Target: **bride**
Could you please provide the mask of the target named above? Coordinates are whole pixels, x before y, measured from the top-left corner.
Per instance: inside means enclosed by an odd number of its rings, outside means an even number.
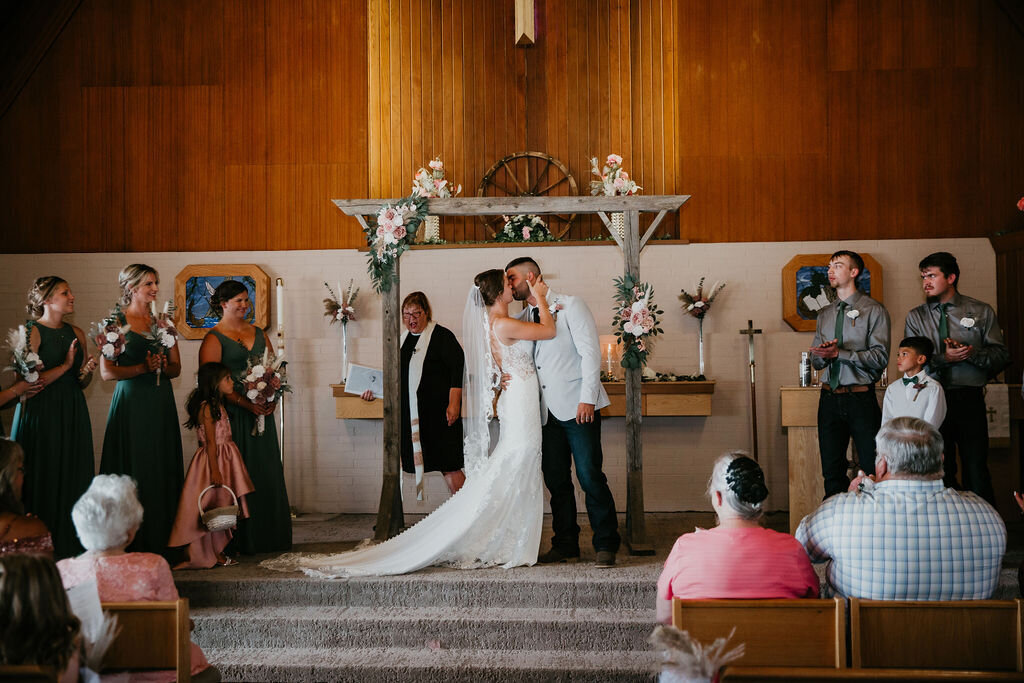
[[[538,299],[539,324],[510,318],[507,309],[514,296],[504,270],[492,269],[478,274],[468,296],[463,322],[466,361],[463,392],[464,448],[466,483],[460,490],[419,523],[384,543],[336,555],[288,554],[260,563],[266,568],[281,571],[301,571],[318,578],[405,574],[432,565],[472,568],[500,565],[505,568],[536,564],[543,522],[543,490],[541,468],[541,430],[538,381],[533,360],[533,341],[555,337],[555,322],[546,302],[548,287],[540,278],[528,282],[531,294]],[[494,413],[494,392],[503,373],[510,376],[496,403],[501,435],[491,454],[488,424]]]

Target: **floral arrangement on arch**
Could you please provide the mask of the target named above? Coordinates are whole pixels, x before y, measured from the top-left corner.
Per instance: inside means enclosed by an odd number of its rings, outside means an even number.
[[[617,291],[615,299],[616,303],[614,325],[616,329],[615,334],[622,348],[620,363],[622,367],[638,369],[645,367],[651,348],[651,338],[664,332],[659,326],[659,317],[664,312],[656,307],[653,299],[654,291],[650,284],[638,282],[632,275],[626,275],[615,279],[614,283]]]
[[[354,304],[359,292],[359,288],[354,286],[354,280],[350,280],[350,284],[346,290],[341,290],[340,281],[337,285],[338,294],[325,282],[324,284],[330,296],[323,300],[325,311],[324,315],[329,318],[329,325],[339,321],[344,327],[349,322],[357,320]]]
[[[597,157],[591,158],[592,173],[600,179],[591,181],[591,195],[597,195],[614,196],[633,195],[643,188],[635,183],[621,166],[623,158],[616,154],[609,154],[606,159],[603,167],[599,170]]]
[[[283,393],[292,391],[291,387],[287,384],[283,354],[277,357],[273,356],[269,348],[265,348],[262,358],[256,355],[250,356],[245,372],[242,378],[242,383],[246,398],[258,406],[262,407],[279,400]],[[264,435],[265,430],[265,415],[257,415],[251,435],[256,436]]]
[[[427,198],[414,195],[399,201],[395,204],[386,204],[378,212],[374,218],[367,222],[364,230],[369,248],[368,270],[376,292],[390,291],[394,278],[394,267],[398,259],[415,239],[417,231],[427,214]]]
[[[710,309],[711,305],[720,292],[725,288],[726,284],[717,282],[710,288],[705,291],[704,284],[706,279],[703,275],[698,282],[694,294],[688,293],[685,289],[681,290],[679,297],[683,310],[690,315],[701,320],[706,316]]]
[[[499,242],[540,242],[557,241],[557,238],[552,235],[544,221],[537,215],[515,215],[507,218],[502,230],[496,234],[495,240]]]
[[[103,357],[110,361],[116,361],[126,347],[126,334],[132,327],[127,323],[119,303],[116,303],[109,315],[100,321],[92,323],[90,330],[92,339]]]
[[[9,331],[8,336],[8,346],[11,352],[11,365],[7,368],[16,371],[26,382],[33,383],[38,381],[40,371],[44,369],[41,359],[37,353],[31,350],[29,341],[31,330],[35,323],[34,321],[28,321],[27,323]]]
[[[459,194],[462,189],[461,184],[457,185],[453,191],[451,185],[445,177],[446,171],[439,155],[428,163],[429,168],[420,168],[415,174],[411,192],[413,197],[434,198],[449,198]]]

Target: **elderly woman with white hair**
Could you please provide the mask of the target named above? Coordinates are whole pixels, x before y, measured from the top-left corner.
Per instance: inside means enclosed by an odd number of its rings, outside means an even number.
[[[819,595],[819,581],[802,546],[793,536],[764,528],[760,524],[763,513],[762,505],[768,494],[763,472],[758,464],[741,451],[732,451],[720,456],[715,462],[707,493],[718,518],[718,526],[709,530],[698,529],[679,538],[671,551],[657,585],[657,619],[670,624],[672,598],[693,599],[734,599],[813,598]]]
[[[57,565],[66,589],[95,579],[101,602],[160,601],[176,601],[179,597],[168,562],[158,554],[125,551],[142,523],[143,513],[134,480],[126,475],[98,475],[72,509],[72,518],[80,540],[87,551],[78,557],[61,560]],[[193,643],[191,647],[192,680],[199,683],[220,681],[220,672],[209,664],[199,647]],[[143,677],[132,676],[132,680],[175,681],[174,670],[147,672]]]

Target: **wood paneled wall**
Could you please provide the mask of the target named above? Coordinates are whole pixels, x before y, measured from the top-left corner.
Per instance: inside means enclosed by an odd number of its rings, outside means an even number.
[[[537,45],[514,47],[511,0],[84,0],[0,122],[0,209],[7,252],[342,248],[361,244],[359,228],[330,205],[330,198],[407,195],[415,169],[441,154],[452,178],[472,194],[487,168],[507,153],[541,151],[566,162],[584,194],[590,182],[589,157],[618,152],[645,192],[694,195],[667,231],[694,241],[729,241],[978,236],[1024,225],[1014,205],[1024,190],[1024,37],[995,0],[535,0]],[[453,220],[442,227],[447,239],[486,239],[490,234],[477,222]],[[570,236],[587,238],[600,230],[593,221],[578,221]]]

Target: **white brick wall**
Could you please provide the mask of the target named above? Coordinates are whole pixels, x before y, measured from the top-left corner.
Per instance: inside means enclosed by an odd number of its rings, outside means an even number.
[[[774,510],[787,508],[787,468],[784,431],[779,425],[778,386],[796,384],[799,353],[810,345],[812,333],[794,333],[782,319],[781,270],[793,255],[849,249],[872,254],[885,270],[885,302],[892,316],[894,344],[902,337],[904,313],[922,301],[916,262],[930,251],[947,250],[958,256],[964,276],[964,292],[995,305],[995,255],[986,239],[919,241],[910,240],[669,245],[654,243],[642,253],[641,275],[654,285],[665,331],[651,358],[653,370],[697,373],[697,321],[680,313],[676,297],[681,287],[691,288],[700,274],[729,283],[705,323],[706,373],[718,382],[711,417],[649,418],[644,422],[645,506],[650,511],[709,509],[703,495],[711,461],[725,448],[749,448],[747,360],[746,337],[737,333],[751,318],[765,333],[757,338],[759,441]],[[107,312],[117,296],[116,274],[127,262],[145,262],[159,269],[168,296],[175,276],[185,265],[209,263],[257,263],[273,278],[283,277],[286,287],[286,325],[290,380],[296,392],[287,398],[284,440],[287,479],[292,502],[302,511],[372,512],[378,505],[381,465],[381,421],[335,419],[329,384],[340,379],[340,331],[322,316],[323,282],[355,280],[361,287],[357,321],[349,325],[350,361],[380,365],[380,300],[371,289],[362,252],[341,250],[264,252],[0,255],[0,332],[24,320],[24,296],[34,276],[54,273],[69,280],[77,299],[74,321],[83,328]],[[553,289],[582,296],[589,304],[601,333],[611,332],[612,278],[622,273],[619,248],[611,246],[424,250],[407,252],[402,261],[402,294],[422,289],[431,299],[435,319],[460,335],[466,291],[477,271],[502,266],[516,256],[531,255],[543,266]],[[621,511],[625,503],[624,420],[614,417],[604,422],[605,470]],[[86,392],[93,423],[95,452],[98,460],[113,385],[97,378]],[[193,383],[199,341],[182,341],[183,376],[173,381],[179,409]],[[405,510],[429,511],[448,495],[442,478],[435,474],[427,476],[427,501],[417,504],[407,477]],[[193,434],[182,434],[187,463],[196,446]],[[11,412],[2,416],[9,427]]]

